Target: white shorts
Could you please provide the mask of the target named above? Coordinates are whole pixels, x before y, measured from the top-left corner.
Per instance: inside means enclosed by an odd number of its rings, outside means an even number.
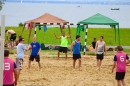
[[[23,59],[21,58],[16,58],[16,63],[17,69],[22,69],[23,65]]]

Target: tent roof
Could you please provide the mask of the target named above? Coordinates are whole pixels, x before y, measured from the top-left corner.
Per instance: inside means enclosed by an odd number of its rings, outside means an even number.
[[[79,22],[77,23],[80,24],[91,24],[104,25],[118,25],[119,23],[110,18],[98,13],[86,19]]]
[[[69,22],[59,18],[48,13],[45,13],[45,14],[35,19],[24,22],[27,23],[31,23],[29,22],[34,23],[61,23],[65,24],[69,23]]]

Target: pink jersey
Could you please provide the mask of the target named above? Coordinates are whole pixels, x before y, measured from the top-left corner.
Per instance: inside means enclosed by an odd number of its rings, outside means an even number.
[[[115,55],[114,60],[115,61],[117,62],[116,72],[126,72],[126,59],[130,59],[129,58],[126,54],[122,52],[119,52]]]
[[[12,60],[8,58],[4,58],[4,64],[3,77],[3,84],[6,85],[10,85],[14,83],[13,78],[13,72],[16,67],[15,62]]]

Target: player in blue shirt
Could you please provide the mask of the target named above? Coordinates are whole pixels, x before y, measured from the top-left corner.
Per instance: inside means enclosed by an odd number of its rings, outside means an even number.
[[[30,70],[31,63],[35,58],[36,62],[38,62],[39,68],[41,70],[40,57],[41,46],[40,45],[36,40],[36,36],[35,38],[34,36],[33,41],[28,48],[29,49],[31,49],[31,54],[30,55],[28,69]]]
[[[80,36],[77,35],[76,38],[75,42],[74,40],[73,42],[70,49],[72,53],[72,49],[73,51],[73,67],[75,70],[75,65],[77,58],[79,61],[79,70],[82,70],[80,69],[81,65],[81,60],[80,47]]]

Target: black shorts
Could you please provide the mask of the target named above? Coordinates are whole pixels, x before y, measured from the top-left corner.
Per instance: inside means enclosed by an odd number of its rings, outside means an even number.
[[[98,54],[96,55],[98,60],[103,60],[104,58],[104,53],[100,54]]]
[[[14,86],[14,84],[9,84],[11,85],[2,85],[5,86]]]
[[[67,53],[68,48],[66,47],[59,47],[59,51],[58,49],[59,52]]]
[[[81,54],[73,54],[73,60],[76,60],[81,58]]]
[[[125,72],[116,72],[116,78],[115,76],[116,80],[123,80],[125,77]]]
[[[16,33],[12,34],[11,33],[10,41],[15,41],[16,39]]]
[[[40,61],[40,56],[38,55],[36,56],[30,56],[29,60],[34,61],[34,57],[35,59],[35,61],[38,62]]]

